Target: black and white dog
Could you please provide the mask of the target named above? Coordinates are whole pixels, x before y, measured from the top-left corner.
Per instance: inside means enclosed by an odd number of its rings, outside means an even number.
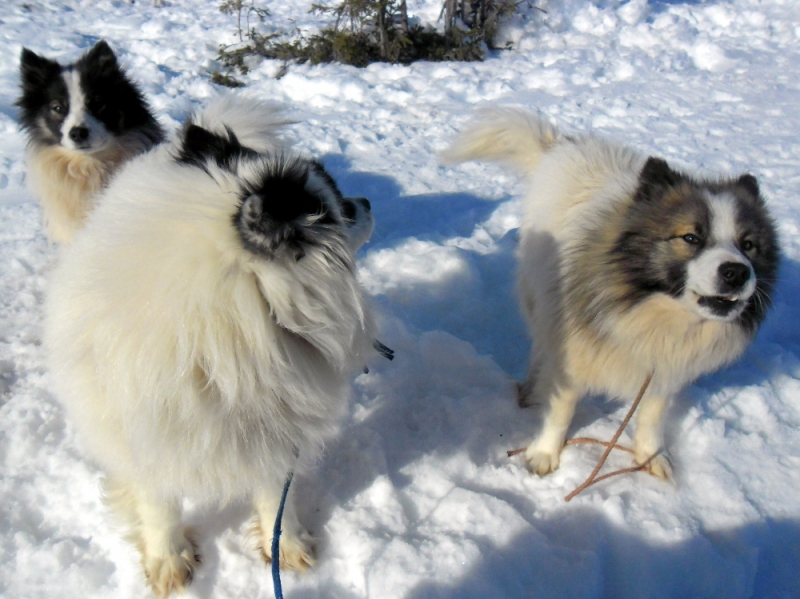
[[[129,162],[112,181],[72,244],[66,247],[54,272],[47,301],[45,335],[54,387],[82,436],[86,450],[105,469],[109,504],[129,525],[149,582],[159,598],[187,585],[197,564],[196,547],[179,522],[182,497],[221,502],[249,496],[254,509],[253,534],[264,558],[269,561],[272,528],[287,473],[313,460],[347,408],[350,376],[360,370],[373,351],[374,327],[369,304],[356,279],[355,252],[369,237],[374,223],[366,198],[344,198],[322,165],[292,153],[275,136],[283,122],[272,106],[235,95],[215,102],[190,121],[177,139]],[[311,539],[298,520],[290,497],[285,510],[280,560],[286,568],[304,569],[313,563]]]
[[[22,94],[16,103],[20,110],[20,121],[29,138],[28,159],[29,180],[41,201],[48,236],[53,242],[68,243],[93,207],[94,198],[107,184],[120,165],[131,158],[148,150],[163,139],[163,132],[143,96],[118,63],[114,53],[105,41],[100,41],[74,64],[62,65],[26,49],[22,49],[20,70]]]

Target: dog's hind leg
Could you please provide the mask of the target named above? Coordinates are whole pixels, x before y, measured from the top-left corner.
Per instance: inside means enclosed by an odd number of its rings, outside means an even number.
[[[128,537],[139,549],[146,577],[156,597],[164,599],[173,593],[180,593],[191,583],[195,570],[201,561],[196,546],[181,525],[181,510],[179,501],[170,501],[158,498],[132,485],[115,480],[106,482],[106,503],[122,518],[129,527]]]
[[[312,537],[305,528],[301,525],[297,516],[292,497],[293,493],[290,489],[282,516],[280,543],[280,567],[288,569],[303,571],[314,565],[313,544]],[[255,496],[253,503],[255,512],[250,534],[255,537],[258,548],[264,560],[269,563],[273,558],[271,551],[274,525],[280,503],[282,487],[263,490]]]
[[[668,403],[666,397],[645,395],[640,404],[638,410],[636,431],[634,437],[634,455],[636,463],[640,465],[646,465],[646,469],[655,476],[666,479],[670,479],[672,474],[670,463],[664,452],[662,427],[661,423],[664,411]]]
[[[517,383],[517,403],[522,408],[530,407],[536,404],[534,391],[536,382],[536,374],[532,367],[529,370],[524,381]]]
[[[556,389],[550,396],[550,403],[548,412],[545,418],[543,428],[538,438],[527,447],[525,454],[525,458],[528,469],[533,473],[543,476],[558,469],[560,461],[560,454],[564,445],[567,431],[574,414],[575,407],[581,396],[579,392],[571,387],[562,387]]]
[[[552,369],[552,365],[545,363],[546,359],[539,355],[535,345],[531,351],[526,375],[524,381],[517,384],[517,399],[518,405],[522,408],[530,407],[541,404],[549,396],[549,390],[545,385],[549,381],[547,375]]]

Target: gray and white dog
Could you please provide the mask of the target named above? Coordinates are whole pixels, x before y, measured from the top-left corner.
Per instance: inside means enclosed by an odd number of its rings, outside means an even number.
[[[530,470],[543,475],[556,469],[577,402],[587,393],[603,393],[632,400],[649,373],[655,373],[640,406],[634,442],[635,460],[657,476],[670,477],[670,464],[664,453],[661,419],[670,398],[702,374],[716,370],[738,358],[755,335],[769,307],[778,264],[776,231],[754,177],[747,174],[731,179],[699,179],[672,169],[665,161],[589,136],[564,136],[543,120],[518,109],[488,111],[464,133],[443,156],[449,161],[486,160],[508,163],[529,179],[520,230],[518,288],[522,307],[534,341],[527,377],[520,387],[520,402],[525,405],[544,401],[549,407],[541,433],[524,454]]]

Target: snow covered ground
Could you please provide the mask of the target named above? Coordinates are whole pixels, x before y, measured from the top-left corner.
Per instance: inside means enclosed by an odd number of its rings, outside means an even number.
[[[382,313],[384,341],[398,353],[393,363],[376,358],[369,373],[355,379],[353,413],[312,474],[295,480],[302,516],[318,537],[318,567],[305,576],[284,575],[286,599],[343,598],[742,598],[800,598],[800,203],[800,4],[794,0],[539,0],[537,9],[526,1],[505,34],[515,49],[492,54],[485,63],[292,67],[282,79],[274,79],[280,64],[264,62],[246,77],[250,94],[288,103],[301,122],[291,131],[303,150],[322,159],[346,192],[370,197],[378,224],[360,259],[361,276]],[[677,475],[674,485],[637,474],[596,485],[566,505],[562,497],[584,479],[600,454],[594,448],[566,449],[559,472],[540,480],[504,453],[533,439],[540,415],[515,407],[513,381],[523,370],[529,345],[513,294],[512,276],[520,181],[495,167],[473,164],[443,169],[435,157],[477,107],[495,103],[534,107],[570,131],[591,131],[629,143],[691,170],[757,175],[780,226],[784,255],[774,308],[756,341],[738,363],[689,387],[668,415],[668,441]],[[43,293],[55,252],[43,238],[38,207],[25,187],[24,140],[15,123],[18,54],[22,46],[69,61],[102,37],[112,44],[169,128],[218,91],[207,79],[218,44],[232,42],[233,20],[218,13],[216,0],[168,0],[159,8],[144,0],[5,0],[0,16],[0,349],[0,596],[19,598],[124,598],[148,596],[135,552],[121,539],[98,497],[99,471],[82,458],[72,428],[47,385],[40,344]],[[247,507],[191,506],[186,519],[197,528],[205,561],[186,596],[222,599],[272,597],[270,573],[242,540]],[[579,407],[571,434],[610,437],[628,406],[592,397]],[[268,2],[277,29],[312,27],[308,0]],[[438,0],[409,0],[409,12],[435,22]],[[628,457],[614,456],[612,465],[627,466]]]

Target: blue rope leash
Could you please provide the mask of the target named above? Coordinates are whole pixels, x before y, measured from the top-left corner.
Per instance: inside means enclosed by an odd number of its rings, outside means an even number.
[[[273,530],[273,535],[271,548],[272,562],[272,572],[274,591],[276,599],[283,599],[282,586],[280,576],[280,564],[279,541],[281,533],[281,525],[282,517],[290,485],[293,478],[294,473],[292,470],[287,477],[283,490]],[[376,339],[373,342],[373,348],[390,361],[394,359],[394,351]],[[365,367],[365,372],[369,371]],[[296,449],[295,456],[298,453]]]
[[[273,535],[271,548],[272,562],[272,572],[274,591],[276,599],[283,599],[283,595],[280,574],[280,564],[279,541],[281,533],[281,522],[285,504],[291,482],[293,478],[294,472],[290,472],[284,486],[273,530]]]

